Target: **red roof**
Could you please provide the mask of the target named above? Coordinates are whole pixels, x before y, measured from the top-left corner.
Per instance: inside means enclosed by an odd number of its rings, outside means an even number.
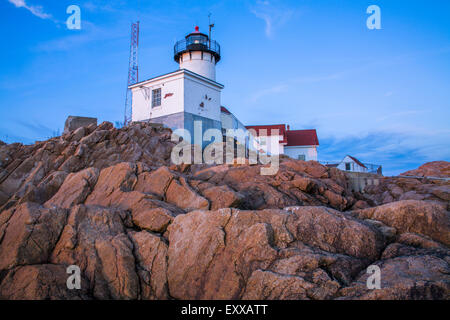
[[[317,134],[315,129],[311,129],[309,130],[291,130],[287,131],[287,145],[285,146],[318,146],[319,144]]]
[[[281,143],[285,143],[287,142],[287,138],[286,133],[285,124],[278,124],[276,125],[264,125],[250,126],[246,126],[247,129],[252,129],[256,131],[258,137],[264,134],[264,136],[280,135],[284,138],[279,142]],[[262,132],[261,133],[259,132],[263,130],[266,130]]]
[[[360,166],[366,168],[367,168],[364,164],[357,159],[349,155],[347,156],[349,157]]]
[[[221,106],[221,112],[228,114],[231,114],[231,112],[230,112],[223,106]]]

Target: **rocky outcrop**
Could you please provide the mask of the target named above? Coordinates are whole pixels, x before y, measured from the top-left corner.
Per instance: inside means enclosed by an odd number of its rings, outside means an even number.
[[[374,260],[379,256],[382,249],[386,245],[386,240],[381,231],[369,224],[353,218],[349,215],[335,210],[323,207],[292,207],[285,209],[295,214],[295,218],[289,221],[288,227],[292,234],[299,240],[308,245],[333,253],[340,253],[363,259]]]
[[[47,206],[53,206],[65,208],[70,208],[78,204],[82,203],[86,200],[87,196],[92,190],[94,185],[96,184],[99,173],[98,169],[94,168],[89,168],[84,170],[74,173],[69,174],[61,186],[56,194],[49,200],[44,204]]]
[[[450,210],[450,181],[439,180],[428,178],[419,179],[411,178],[382,178],[378,185],[371,185],[366,187],[361,197],[363,199],[372,206],[375,206],[403,200],[418,200],[431,201],[439,203]]]
[[[369,290],[366,283],[370,274],[362,273],[350,287],[344,288],[339,293],[346,299],[370,299],[397,300],[436,299],[444,299],[448,300],[450,297],[450,281],[448,275],[450,271],[448,260],[446,260],[434,255],[418,255],[416,256],[403,256],[381,261],[375,264],[381,269],[381,288],[376,290]]]
[[[372,219],[380,221],[389,226],[393,227],[400,233],[415,233],[425,235],[450,247],[450,213],[442,206],[438,204],[430,202],[413,200],[404,200],[383,205],[354,212],[354,215],[361,219]]]
[[[93,206],[77,205],[71,211],[66,225],[63,230],[59,240],[54,247],[50,260],[51,264],[70,265],[78,265],[88,281],[85,285],[94,299],[137,299],[139,292],[139,282],[135,267],[135,259],[133,253],[133,245],[126,232],[126,225],[130,226],[128,213],[124,211]]]
[[[14,144],[2,145],[0,149],[0,207],[10,201],[8,205],[12,205],[28,194],[42,204],[53,196],[60,187],[54,184],[50,187],[51,180],[45,182],[45,178],[58,171],[66,173],[75,173],[84,169],[95,168],[99,170],[123,162],[142,162],[149,166],[157,166],[168,165],[170,160],[170,153],[174,143],[170,141],[171,130],[156,128],[143,124],[136,124],[119,130],[114,128],[111,123],[105,122],[98,126],[92,125],[68,132],[58,137],[31,145]],[[34,197],[32,193],[36,193],[40,197]]]
[[[401,178],[383,178],[379,186],[369,186],[364,194],[352,192],[344,174],[336,168],[328,168],[314,161],[307,162],[280,157],[280,170],[273,176],[260,176],[261,165],[238,164],[213,166],[201,165],[171,165],[170,160],[170,130],[139,123],[119,130],[108,123],[77,128],[59,137],[30,146],[11,144],[0,146],[0,299],[450,299],[450,251],[449,184],[444,180]],[[81,272],[81,290],[69,290],[66,285],[68,266],[77,265]],[[367,267],[377,265],[381,272],[381,289],[367,289]]]
[[[2,221],[0,228],[0,270],[9,270],[16,266],[38,264],[47,262],[51,254],[63,228],[66,223],[67,215],[67,210],[61,208],[47,209],[37,204],[28,202],[15,207],[1,213]]]
[[[169,229],[169,261],[168,278],[170,291],[173,297],[181,299],[265,299],[298,298],[317,299],[332,298],[344,282],[351,282],[351,275],[356,273],[364,266],[363,260],[348,255],[328,253],[320,249],[304,244],[297,233],[290,232],[289,227],[294,220],[301,224],[296,215],[287,211],[277,210],[247,211],[223,209],[216,211],[196,211],[177,217]],[[195,230],[199,236],[188,237]],[[346,249],[338,247],[336,251],[344,251]]]
[[[198,209],[209,209],[209,201],[202,197],[192,190],[185,178],[180,178],[180,181],[174,180],[171,181],[170,184],[165,193],[167,202],[171,203],[187,211]]]
[[[62,265],[48,264],[42,264],[38,265],[31,265],[16,267],[8,271],[1,283],[0,290],[1,299],[16,300],[78,300],[90,298],[86,289],[82,287],[80,290],[68,290],[66,284],[67,279],[66,266]],[[84,282],[84,277],[81,282]]]
[[[137,271],[140,282],[140,290],[141,294],[140,298],[145,299],[166,299],[170,298],[168,290],[167,274],[168,258],[168,245],[165,239],[157,235],[144,231],[139,232],[132,232],[129,234],[134,246],[134,254],[136,258]]]
[[[447,179],[450,178],[450,163],[446,161],[435,161],[424,164],[415,170],[404,172],[398,177],[391,177],[381,178],[379,185],[371,185],[366,187],[361,198],[373,206],[390,203],[390,202],[406,200],[421,200],[437,202],[447,207],[447,210],[450,210],[450,181]]]
[[[417,169],[408,171],[401,174],[401,175],[406,176],[432,177],[437,177],[450,178],[450,162],[446,161],[432,161],[434,162],[429,162],[422,165]]]

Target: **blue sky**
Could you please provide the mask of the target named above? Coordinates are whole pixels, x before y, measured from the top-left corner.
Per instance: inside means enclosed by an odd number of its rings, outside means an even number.
[[[143,1],[94,1],[0,0],[2,49],[0,57],[0,139],[9,142],[31,143],[37,140],[44,140],[62,128],[67,115],[91,116],[113,122],[122,120],[126,87],[129,46],[130,23],[138,18],[141,22],[139,60],[141,80],[176,70],[178,66],[173,60],[173,44],[198,24],[201,31],[207,31],[209,11],[216,26],[212,35],[222,45],[222,58],[217,67],[217,80],[225,85],[221,102],[245,124],[266,124],[287,123],[294,129],[317,128],[320,143],[319,160],[339,160],[349,153],[364,162],[382,164],[386,175],[396,174],[414,168],[427,161],[450,159],[450,1],[356,0],[234,1]],[[67,18],[66,9],[71,3],[81,7],[82,30],[68,30],[65,24]],[[370,30],[366,27],[367,7],[374,4],[381,8],[381,30]]]

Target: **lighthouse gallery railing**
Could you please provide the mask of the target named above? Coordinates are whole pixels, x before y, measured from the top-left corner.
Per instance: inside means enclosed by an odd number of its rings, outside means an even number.
[[[174,46],[174,56],[177,57],[182,53],[188,51],[201,50],[210,52],[220,59],[220,47],[219,43],[214,40],[207,40],[203,37],[192,36],[187,39],[184,39],[176,42]]]

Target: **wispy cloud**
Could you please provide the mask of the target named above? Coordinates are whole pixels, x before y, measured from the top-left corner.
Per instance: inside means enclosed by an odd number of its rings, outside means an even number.
[[[126,29],[121,29],[117,27],[112,28],[106,27],[100,27],[88,21],[84,20],[83,23],[83,29],[77,33],[43,42],[34,47],[33,49],[38,52],[48,52],[67,51],[75,48],[84,46],[100,40],[105,41],[116,39],[123,37],[127,37]]]
[[[16,122],[20,125],[38,135],[40,134],[49,135],[54,131],[54,130],[35,120],[22,120],[18,119]]]
[[[258,101],[262,97],[278,93],[282,91],[285,92],[291,90],[299,84],[315,84],[328,81],[341,80],[349,77],[359,73],[365,72],[372,69],[377,68],[381,66],[390,65],[394,63],[390,61],[384,61],[372,60],[374,61],[369,61],[363,64],[339,71],[322,74],[298,76],[281,81],[278,85],[274,85],[270,88],[261,90],[256,92],[251,95],[248,101],[253,103]],[[387,97],[393,94],[391,91],[384,95]]]
[[[386,175],[396,175],[400,173],[417,167],[426,162],[437,160],[449,160],[450,156],[450,152],[448,148],[449,131],[445,131],[429,132],[418,134],[408,132],[388,131],[375,131],[366,135],[354,136],[349,135],[340,138],[332,137],[319,137],[320,143],[319,154],[320,160],[332,162],[341,160],[347,153],[354,156],[363,162],[378,164],[383,166],[383,173]]]
[[[251,8],[251,12],[258,18],[262,19],[265,23],[265,33],[268,38],[273,38],[276,30],[277,29],[282,26],[293,16],[294,10],[283,7],[280,5],[276,5],[267,0],[263,1],[257,1],[255,5]]]
[[[426,112],[426,110],[404,110],[406,111],[402,111],[393,113],[386,114],[380,117],[376,118],[376,121],[383,122],[389,119],[401,117],[405,117],[407,116],[421,114]]]
[[[93,12],[115,12],[121,9],[123,4],[125,4],[121,1],[114,1],[108,0],[110,1],[95,1],[95,3],[92,1],[88,1],[84,3],[83,3],[82,7],[88,11]]]
[[[318,83],[318,82],[334,80],[341,78],[342,74],[340,73],[333,73],[329,74],[314,76],[309,76],[299,77],[288,79],[272,86],[255,92],[248,97],[248,102],[255,103],[259,101],[263,98],[271,95],[289,91],[296,85],[300,83]]]
[[[7,0],[18,8],[23,8],[27,10],[37,17],[38,17],[42,19],[52,19],[52,15],[45,12],[44,11],[43,7],[38,5],[28,5],[25,0]]]
[[[279,84],[274,86],[260,90],[254,93],[250,96],[249,100],[254,103],[263,98],[270,95],[279,93],[287,91],[290,87],[286,84]]]

